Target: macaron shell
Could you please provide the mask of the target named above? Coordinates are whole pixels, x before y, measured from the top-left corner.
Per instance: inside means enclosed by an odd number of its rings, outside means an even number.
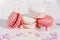
[[[47,24],[46,26],[52,26],[53,23],[54,21],[54,19],[50,16],[48,15],[45,16],[46,19],[46,24]],[[47,23],[48,23],[48,24]]]
[[[38,12],[37,10],[37,12],[33,10],[29,9],[29,16],[33,18],[42,18],[46,16],[46,12]]]
[[[34,18],[26,17],[28,16],[23,16],[24,23],[27,24],[34,24],[35,23],[35,19]]]
[[[23,28],[30,29],[35,29],[35,24],[23,24]]]
[[[22,17],[21,14],[19,14],[16,22],[14,26],[15,27],[21,28],[20,27],[23,23]]]

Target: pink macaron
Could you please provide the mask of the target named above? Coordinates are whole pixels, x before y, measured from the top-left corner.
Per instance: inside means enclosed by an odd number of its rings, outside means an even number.
[[[40,18],[36,18],[36,27],[40,28],[44,26],[46,29],[47,31],[47,28],[52,26],[54,20],[53,17],[52,17],[48,15],[44,16],[46,17]]]
[[[11,28],[17,28],[15,27],[20,28],[20,26],[21,26],[23,22],[22,15],[17,12],[12,12],[8,18],[7,23],[7,25]]]

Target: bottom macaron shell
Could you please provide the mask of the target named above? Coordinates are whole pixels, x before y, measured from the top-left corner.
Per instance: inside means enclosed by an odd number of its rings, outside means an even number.
[[[35,29],[35,24],[23,24],[23,28],[30,29]]]

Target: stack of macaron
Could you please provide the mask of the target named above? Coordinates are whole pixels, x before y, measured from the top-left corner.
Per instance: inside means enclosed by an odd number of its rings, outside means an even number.
[[[36,28],[37,27],[37,28],[40,28],[43,26],[47,29],[49,27],[53,25],[53,21],[54,21],[53,17],[50,16],[50,15],[44,15],[44,16],[43,15],[40,16],[41,13],[39,15],[37,15],[37,13],[32,10],[29,10],[31,15],[32,14],[32,16],[30,15],[31,18],[23,16],[19,13],[18,12],[12,12],[11,15],[8,18],[7,24],[10,28],[16,28],[17,27],[17,28],[20,28],[21,26],[23,26],[23,28]],[[25,19],[27,19],[26,21]],[[32,19],[31,21],[30,19]],[[34,24],[35,26],[33,26]],[[39,16],[39,17],[38,16]]]

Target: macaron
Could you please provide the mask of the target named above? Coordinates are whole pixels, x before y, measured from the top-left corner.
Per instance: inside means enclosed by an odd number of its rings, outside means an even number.
[[[30,29],[36,28],[35,27],[35,19],[25,16],[23,16],[24,24],[23,23],[23,28]]]
[[[47,12],[37,12],[31,9],[29,9],[29,16],[33,18],[41,18],[45,17],[46,13]]]
[[[54,21],[53,17],[52,17],[48,15],[44,16],[46,17],[40,18],[36,18],[36,27],[38,28],[45,27],[47,31],[47,28],[52,26]]]
[[[23,23],[22,15],[20,13],[16,12],[12,12],[9,16],[7,21],[7,25],[11,28],[17,28],[15,27],[19,28],[20,28],[20,27]]]

